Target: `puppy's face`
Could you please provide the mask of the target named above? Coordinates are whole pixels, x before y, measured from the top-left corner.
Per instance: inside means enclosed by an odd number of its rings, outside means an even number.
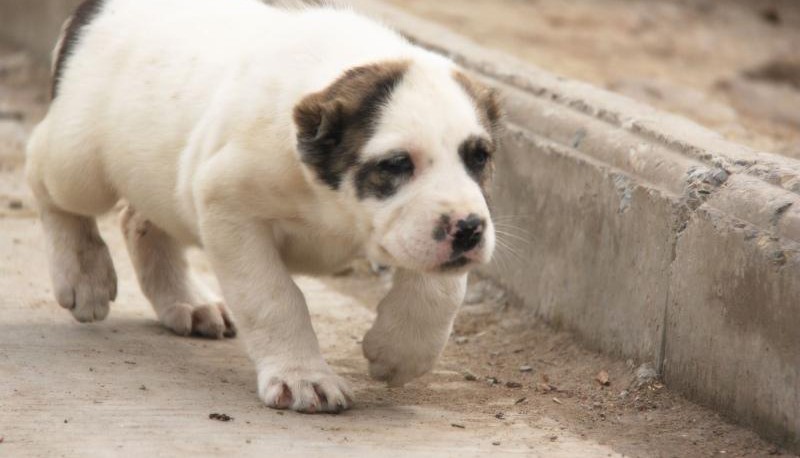
[[[298,147],[305,167],[318,185],[334,190],[338,201],[343,202],[360,226],[368,228],[367,254],[374,262],[423,271],[456,272],[490,260],[494,249],[495,235],[486,198],[493,171],[494,135],[500,114],[493,92],[459,72],[443,59],[432,57],[424,61],[391,61],[352,69],[323,91],[307,96],[295,109],[295,120],[298,130]]]

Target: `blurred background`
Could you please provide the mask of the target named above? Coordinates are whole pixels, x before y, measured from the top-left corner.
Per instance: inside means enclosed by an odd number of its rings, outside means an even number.
[[[755,148],[800,158],[800,1],[791,0],[437,0],[390,0],[397,6],[450,27],[484,45],[505,51],[553,73],[580,80],[623,94],[661,109],[680,114],[721,133],[729,139]]]

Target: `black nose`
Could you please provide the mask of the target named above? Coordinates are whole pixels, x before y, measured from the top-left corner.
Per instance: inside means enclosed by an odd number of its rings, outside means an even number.
[[[474,248],[480,243],[485,225],[485,220],[474,214],[470,214],[466,219],[459,220],[456,224],[456,231],[452,242],[453,250],[453,255],[457,256]]]

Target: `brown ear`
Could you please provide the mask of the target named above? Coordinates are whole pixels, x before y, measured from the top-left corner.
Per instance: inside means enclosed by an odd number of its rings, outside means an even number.
[[[315,93],[305,98],[294,109],[294,120],[298,130],[298,140],[302,151],[315,145],[321,146],[325,145],[333,146],[341,140],[341,128],[344,118],[343,107],[340,101],[336,100],[326,101],[323,93]]]
[[[501,124],[503,114],[497,90],[482,83],[460,71],[456,70],[454,73],[454,78],[474,101],[482,122],[491,135],[495,135]]]
[[[325,90],[306,96],[295,108],[293,116],[297,129],[297,145],[302,161],[316,173],[320,180],[333,189],[338,189],[345,172],[357,163],[360,150],[368,141],[378,120],[381,110],[402,78],[409,64],[404,61],[388,61],[354,68],[347,71]]]

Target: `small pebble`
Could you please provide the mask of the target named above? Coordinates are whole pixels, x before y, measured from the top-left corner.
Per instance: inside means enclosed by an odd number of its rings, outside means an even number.
[[[475,381],[477,380],[477,376],[472,373],[468,371],[467,370],[464,374],[464,379],[468,381]]]
[[[523,365],[519,367],[519,371],[522,372],[532,372],[533,370],[532,366],[528,365]]]
[[[455,338],[455,343],[461,345],[466,343],[470,340],[467,337],[463,336],[459,336]]]
[[[778,10],[775,6],[771,6],[761,11],[761,17],[767,22],[771,24],[776,26],[781,24],[781,18],[780,14]]]
[[[510,381],[506,383],[506,387],[511,388],[521,388],[522,386],[522,384],[518,382]]]
[[[217,413],[213,413],[209,414],[209,419],[218,420],[218,421],[227,422],[232,421],[234,418],[226,414],[222,413],[223,414]]]

